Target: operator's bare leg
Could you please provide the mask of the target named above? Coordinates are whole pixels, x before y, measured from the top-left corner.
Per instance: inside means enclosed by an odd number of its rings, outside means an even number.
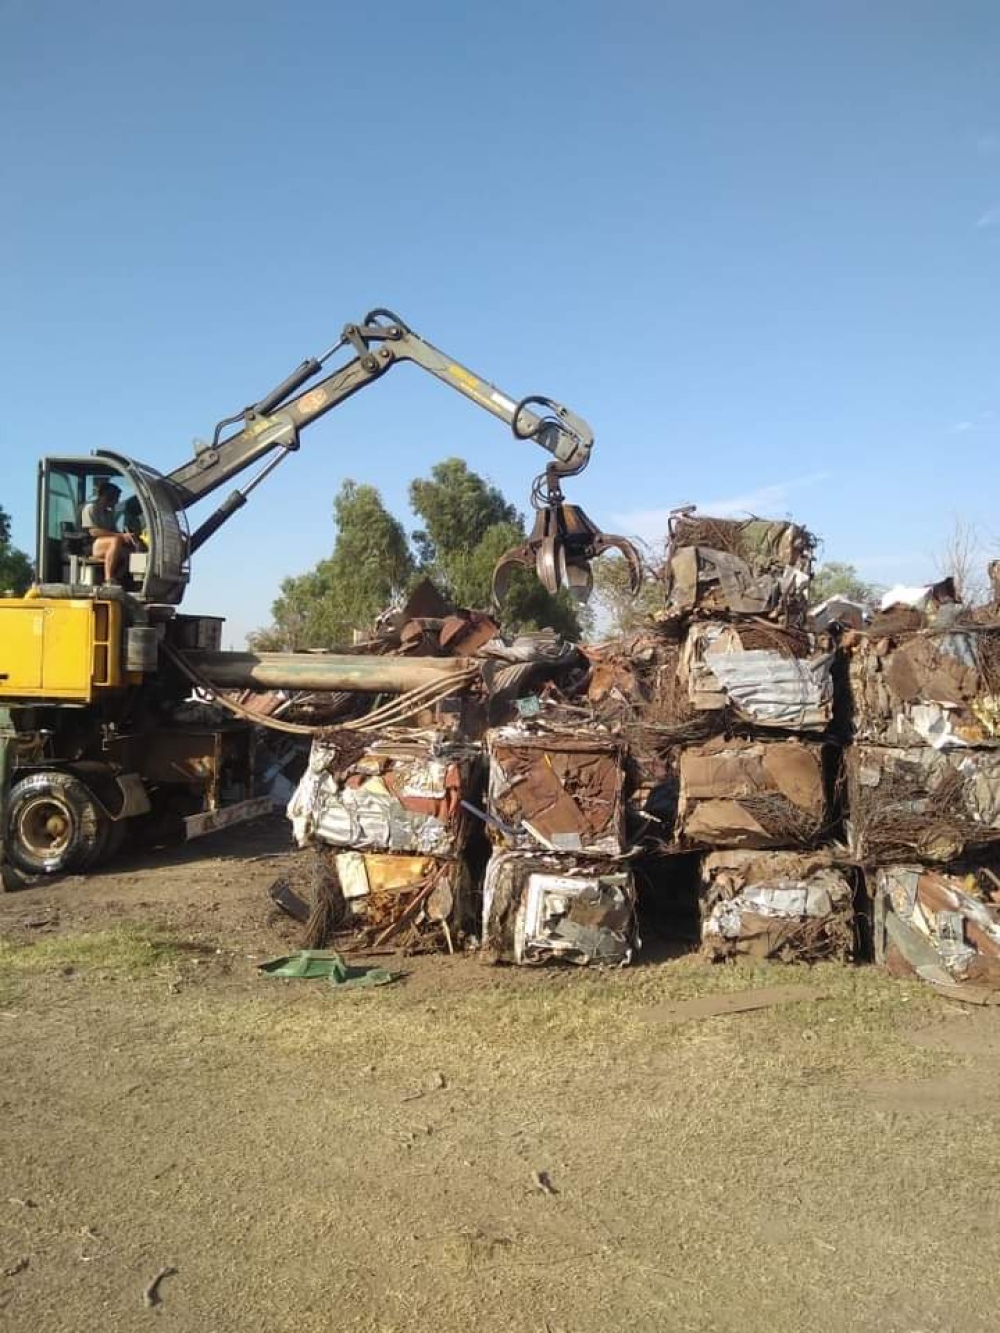
[[[127,565],[126,538],[121,534],[94,538],[92,549],[93,555],[104,560],[104,581],[109,584],[124,575]]]

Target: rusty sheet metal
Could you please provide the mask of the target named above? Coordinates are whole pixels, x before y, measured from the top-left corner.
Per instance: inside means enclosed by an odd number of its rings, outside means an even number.
[[[488,733],[489,774],[488,809],[503,831],[497,836],[505,847],[608,856],[621,854],[626,850],[624,820],[624,746],[618,739],[563,733],[536,733],[519,727],[504,727]],[[491,824],[491,832],[497,834],[497,826]]]
[[[981,881],[984,873],[981,869],[962,874],[910,864],[880,868],[875,874],[874,931],[876,960],[896,971],[910,971],[936,984],[969,983],[994,989],[1000,988],[1000,909],[987,898]]]
[[[853,887],[846,874],[832,865],[829,852],[801,853],[792,852],[726,851],[705,855],[701,868],[702,945],[706,957],[714,961],[736,957],[812,962],[828,959],[847,961],[854,954]]]
[[[678,670],[693,709],[727,713],[733,718],[758,728],[823,733],[833,722],[834,685],[833,674],[834,654],[827,639],[766,623],[705,621],[693,623],[688,630]]]
[[[945,632],[926,631],[906,634],[851,636],[849,643],[849,676],[855,737],[864,742],[907,747],[930,746],[939,750],[1000,746],[1000,624],[956,628]]]
[[[563,960],[580,965],[622,966],[630,962],[639,942],[636,930],[634,881],[630,867],[616,862],[600,862],[572,857],[497,851],[489,862],[484,883],[482,940],[486,953],[496,961],[527,965]]]
[[[824,777],[824,746],[792,739],[759,741],[719,738],[704,745],[685,749],[680,756],[678,826],[679,842],[685,847],[751,848],[808,846],[817,841],[830,823]]]
[[[851,854],[868,865],[916,860],[944,863],[958,859],[965,851],[1000,841],[1000,751],[995,749],[942,751],[931,748],[900,748],[855,744],[845,752],[846,828]]]
[[[450,739],[443,733],[418,734],[406,742],[381,741],[368,744],[319,738],[313,742],[308,768],[287,806],[298,846],[319,843],[358,850],[390,851],[448,856],[460,853],[468,835],[468,820],[460,802],[471,793],[476,796],[482,753],[477,745]]]

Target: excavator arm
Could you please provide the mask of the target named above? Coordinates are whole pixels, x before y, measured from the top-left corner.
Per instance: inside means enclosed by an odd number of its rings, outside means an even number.
[[[551,461],[532,487],[532,503],[538,514],[529,541],[500,559],[495,574],[495,594],[502,597],[510,564],[533,565],[544,585],[553,592],[565,584],[585,598],[590,588],[589,560],[611,546],[619,548],[629,562],[635,589],[642,577],[638,553],[622,538],[602,534],[578,507],[565,504],[560,479],[582,472],[589,461],[594,435],[587,422],[559,403],[537,394],[517,401],[418,335],[391,311],[380,308],[369,312],[362,323],[346,325],[338,342],[319,357],[307,359],[260,401],[218,424],[211,443],[198,446],[194,458],[165,477],[179,508],[184,510],[258,463],[263,465],[248,482],[234,491],[190,536],[188,551],[194,552],[245,504],[250,493],[284,458],[299,447],[301,430],[338,406],[401,361],[410,361],[508,424],[517,439],[532,440],[551,455]],[[345,348],[354,353],[349,360],[323,375],[326,365]]]

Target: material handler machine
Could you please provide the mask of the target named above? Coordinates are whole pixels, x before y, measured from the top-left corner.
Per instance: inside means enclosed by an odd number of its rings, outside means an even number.
[[[602,533],[580,508],[565,502],[560,483],[587,467],[594,438],[588,423],[554,400],[536,395],[515,400],[419,336],[391,311],[376,308],[359,324],[347,324],[339,340],[318,358],[308,358],[264,398],[218,424],[210,443],[196,445],[194,457],[167,474],[125,455],[101,449],[88,456],[48,456],[39,462],[36,582],[24,597],[0,596],[0,858],[27,875],[90,870],[115,853],[131,820],[170,813],[184,819],[188,837],[262,813],[271,803],[253,792],[253,728],[241,722],[206,724],[190,699],[192,680],[223,688],[285,685],[290,688],[409,689],[443,670],[445,663],[406,659],[388,684],[380,675],[386,661],[355,656],[221,653],[221,618],[186,615],[179,611],[190,576],[192,557],[278,465],[299,448],[301,431],[399,363],[408,360],[505,422],[518,440],[532,440],[552,457],[531,489],[535,523],[528,539],[497,562],[494,595],[502,597],[511,566],[531,566],[551,593],[564,586],[583,599],[591,587],[590,561],[612,546],[623,552],[637,588],[641,563],[628,541]],[[135,541],[123,586],[103,584],[103,561],[91,553],[92,535],[80,526],[83,508],[103,481],[118,487]],[[190,507],[252,468],[251,476],[191,532],[187,518]]]

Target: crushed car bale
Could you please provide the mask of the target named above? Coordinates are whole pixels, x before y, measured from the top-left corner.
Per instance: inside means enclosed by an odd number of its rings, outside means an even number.
[[[393,944],[412,949],[432,944],[452,950],[474,936],[478,926],[478,906],[466,854],[473,830],[466,797],[477,796],[481,785],[482,747],[438,731],[410,732],[402,736],[359,738],[356,733],[320,734],[313,743],[308,767],[287,809],[298,845],[317,847],[330,885],[337,885],[336,905],[317,894],[315,923],[310,923],[310,938],[326,939],[335,925],[363,931],[369,945]]]
[[[695,622],[689,628],[677,668],[693,709],[723,713],[754,728],[823,734],[833,723],[834,688],[832,643],[826,638],[756,620],[733,623],[713,621]]]
[[[623,790],[624,782],[624,746],[620,740],[595,734],[579,736],[563,732],[536,731],[523,727],[504,727],[490,732],[486,738],[489,763],[488,812],[493,817],[489,833],[506,848],[604,856],[621,855],[626,851]]]
[[[859,741],[890,746],[947,749],[1000,746],[1000,626],[970,625],[943,631],[928,630],[890,635],[870,634],[851,636],[846,646],[853,711],[853,734]]]
[[[675,516],[671,521],[669,550],[664,569],[666,608],[662,615],[667,620],[692,616],[758,615],[781,623],[801,625],[805,622],[815,539],[807,530],[795,524],[757,519],[735,520],[688,513]]]

